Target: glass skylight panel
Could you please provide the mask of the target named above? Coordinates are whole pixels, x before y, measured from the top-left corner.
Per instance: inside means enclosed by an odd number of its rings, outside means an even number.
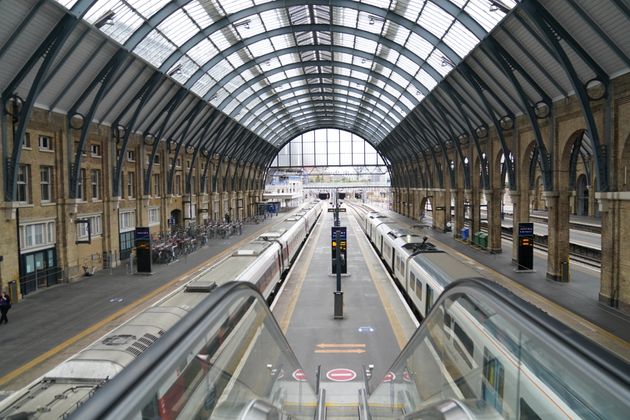
[[[353,35],[344,33],[340,34],[336,33],[335,36],[335,40],[334,44],[337,45],[352,48],[354,47],[355,40],[355,36]]]
[[[402,72],[399,73],[398,71],[393,71],[391,75],[390,74],[390,79],[401,86],[406,86],[408,82],[409,78],[409,76]]]
[[[295,46],[294,38],[292,36],[288,35],[281,35],[270,38],[270,40],[273,46],[276,50],[281,50],[286,48]]]
[[[160,67],[164,60],[170,56],[177,48],[167,39],[155,30],[153,30],[140,42],[133,52],[145,59],[151,64],[156,67]]]
[[[100,0],[89,9],[84,18],[88,22],[93,24],[104,17],[110,11],[114,13],[112,17],[106,21],[108,23],[101,26],[100,30],[116,41],[122,44],[140,27],[143,22],[142,18],[137,12],[126,5],[119,3],[115,0]]]
[[[58,3],[62,5],[68,9],[71,9],[75,4],[78,0],[56,0]]]
[[[410,0],[405,2],[398,2],[394,8],[394,12],[405,17],[407,19],[413,22],[416,21],[424,5],[424,1],[416,1]]]
[[[329,9],[328,5],[313,5],[314,18],[315,24],[329,24],[331,20]]]
[[[201,5],[198,0],[195,0],[183,6],[184,9],[200,28],[205,28],[216,21],[209,15],[204,6]]]
[[[230,93],[232,93],[244,84],[246,82],[239,76],[232,79],[223,85],[226,90]]]
[[[356,43],[355,48],[363,52],[373,54],[376,52],[378,45],[379,44],[375,42],[361,37],[357,37],[356,39]]]
[[[340,75],[349,76],[351,72],[351,71],[349,68],[337,66],[335,67],[334,68],[334,73]],[[337,83],[342,83],[345,81],[341,80],[338,80]]]
[[[286,78],[283,72],[277,72],[277,73],[270,75],[267,78],[270,84],[283,80],[287,79]]]
[[[363,11],[359,13],[359,18],[357,24],[357,28],[360,30],[369,32],[377,34],[380,34],[383,28],[384,23],[384,19],[379,16],[375,16],[369,13]]]
[[[366,73],[365,72],[353,71],[352,73],[352,77],[356,79],[358,79],[362,81],[366,81],[368,79],[369,75]]]
[[[443,36],[453,21],[453,17],[442,9],[428,0],[422,13],[418,19],[417,23],[439,38]]]
[[[257,95],[252,95],[255,93],[250,89],[248,88],[239,93],[236,98],[237,102],[241,103],[247,103],[248,106],[252,106],[253,100],[253,98],[259,98],[259,96]],[[248,98],[251,101],[247,102]]]
[[[249,45],[249,49],[255,57],[259,57],[269,53],[274,52],[274,48],[271,42],[267,39],[264,39]]]
[[[253,2],[250,0],[220,0],[220,4],[223,8],[227,14],[232,14],[241,10],[249,8],[253,6]]]
[[[412,103],[406,96],[402,95],[399,100],[409,111],[406,112],[408,112],[414,108],[418,104],[416,103]]]
[[[173,13],[160,23],[158,29],[178,47],[182,45],[191,37],[198,32],[198,28],[193,23],[187,15],[180,9]]]
[[[196,82],[191,88],[192,91],[201,97],[204,97],[209,90],[214,86],[216,82],[208,75],[204,74]],[[221,102],[213,103],[214,106],[216,106]]]
[[[420,68],[416,63],[410,60],[410,59],[403,55],[401,55],[397,63],[397,66],[401,68],[411,75],[415,75]]]
[[[250,81],[260,75],[260,72],[257,71],[257,67],[251,67],[241,72],[240,75],[245,81]]]
[[[211,68],[207,73],[215,79],[215,80],[220,81],[234,70],[227,60],[223,60]]]
[[[461,57],[465,56],[478,44],[479,40],[474,35],[474,34],[458,21],[456,21],[443,39],[446,44],[450,47]]]
[[[288,78],[300,76],[304,74],[301,70],[302,69],[295,68],[293,69],[289,69],[284,72],[286,74],[286,78]],[[284,77],[281,72],[279,76]]]
[[[417,34],[412,32],[405,47],[409,50],[416,54],[420,59],[426,59],[433,50],[434,50],[435,46],[431,43]]]
[[[238,103],[234,101],[231,102],[231,103],[222,109],[222,113],[223,112],[227,114],[232,116],[233,112],[238,105]]]
[[[402,93],[393,86],[395,85],[387,84],[389,85],[385,85],[384,90],[394,96],[397,97]]]
[[[145,18],[148,19],[165,6],[171,0],[126,0],[126,3],[130,4],[134,8]]]
[[[289,8],[289,15],[292,25],[306,24],[310,23],[310,11],[307,5],[302,5]]]
[[[331,45],[331,34],[328,32],[317,31],[315,32],[317,41],[316,44],[321,45]]]
[[[276,56],[265,61],[263,69],[265,71],[267,71],[275,69],[281,67],[282,65],[280,61]]]
[[[350,54],[344,53],[335,52],[334,55],[334,60],[337,61],[347,63],[352,63],[354,56]]]
[[[450,72],[454,68],[454,64],[438,50],[435,50],[429,57],[427,60],[428,63],[443,76]]]
[[[278,57],[277,59],[281,62],[282,66],[287,66],[296,63],[300,61],[299,55],[295,53],[290,53],[288,54],[284,54]],[[266,61],[264,67],[263,65],[263,70],[268,71]]]
[[[436,86],[438,82],[424,70],[422,69],[421,69],[416,76],[416,79],[424,86],[430,91],[431,90]]]
[[[404,45],[408,38],[411,32],[410,30],[397,24],[397,23],[387,20],[385,23],[384,36],[389,39],[400,45]]]
[[[286,9],[274,9],[276,10],[271,10],[260,13],[260,18],[268,31],[288,26],[290,22],[286,13]]]
[[[223,51],[230,47],[233,43],[237,42],[237,40],[234,33],[232,32],[231,27],[228,26],[218,31],[213,32],[210,36],[210,39],[219,50]]]
[[[505,14],[499,9],[495,10],[491,10],[491,1],[487,0],[480,0],[476,1],[471,1],[463,8],[467,13],[481,25],[482,25],[487,32],[490,32],[499,21],[504,18]],[[511,9],[515,6],[515,2],[511,0],[502,0],[503,4]]]
[[[168,71],[167,74],[169,75],[179,82],[183,84],[199,69],[199,66],[196,64],[186,56],[182,56]]]
[[[199,65],[202,66],[206,62],[215,56],[219,52],[214,46],[208,39],[203,39],[197,44],[189,50],[187,54]]]
[[[372,61],[365,58],[366,57],[360,57],[356,56],[354,57],[353,58],[353,64],[360,67],[366,68],[370,69],[372,65]]]

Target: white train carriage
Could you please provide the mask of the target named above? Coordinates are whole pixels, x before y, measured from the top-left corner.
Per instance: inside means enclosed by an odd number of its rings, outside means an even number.
[[[536,343],[528,338],[524,349],[521,334],[505,322],[502,316],[493,316],[494,312],[465,297],[461,297],[443,311],[445,349],[451,372],[459,376],[455,382],[464,398],[471,398],[487,401],[503,418],[580,418],[589,413],[586,417],[597,418],[600,413],[593,412],[586,388],[581,390],[582,386],[579,380],[572,381],[571,363],[557,357],[551,356],[542,343]]]
[[[49,418],[63,418],[91,395],[98,386],[114,376],[140,355],[171,327],[181,319],[218,286],[231,281],[245,281],[253,283],[265,298],[269,298],[280,282],[282,273],[287,267],[317,219],[321,211],[321,203],[309,203],[297,218],[289,217],[286,222],[287,228],[278,235],[278,241],[255,240],[235,251],[232,255],[196,276],[182,288],[68,359],[26,387],[3,400],[0,404],[0,418],[16,415],[24,415],[30,418],[44,417]],[[283,259],[281,243],[286,244],[288,258]]]

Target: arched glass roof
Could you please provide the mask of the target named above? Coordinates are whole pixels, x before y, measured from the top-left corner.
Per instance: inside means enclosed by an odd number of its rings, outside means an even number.
[[[420,102],[492,29],[515,5],[515,0],[282,0],[56,0],[61,4],[137,55],[274,145],[281,145],[305,130],[300,121],[330,120],[351,121],[376,144],[383,140]],[[360,119],[359,110],[368,118]]]

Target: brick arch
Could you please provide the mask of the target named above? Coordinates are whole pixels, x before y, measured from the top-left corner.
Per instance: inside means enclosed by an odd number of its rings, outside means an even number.
[[[588,133],[586,129],[578,129],[569,136],[564,146],[559,165],[558,185],[555,187],[559,190],[565,189],[569,191],[574,191],[577,174],[577,163],[580,156],[580,151],[583,146],[587,146],[586,142],[590,143],[589,139],[584,137]]]

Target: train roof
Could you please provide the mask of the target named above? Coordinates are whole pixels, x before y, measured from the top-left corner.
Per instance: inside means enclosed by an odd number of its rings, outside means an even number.
[[[470,266],[466,264],[449,254],[444,252],[431,252],[427,253],[421,253],[413,257],[413,261],[417,264],[444,287],[455,280],[474,277],[480,277],[481,274]]]
[[[236,280],[238,275],[247,267],[255,261],[273,242],[256,240],[245,245],[234,251],[231,257],[224,260],[216,265],[196,279],[187,284],[186,291],[191,292],[199,291],[206,292],[210,291],[217,286],[221,285],[230,281]]]
[[[406,229],[400,229],[395,227],[390,231],[387,234],[395,238],[408,238],[409,241],[418,241],[414,238],[419,238],[420,241],[422,241],[422,237],[417,233]]]
[[[280,237],[286,233],[288,229],[277,229],[277,230],[266,232],[260,235],[257,240],[261,241],[272,240]]]

